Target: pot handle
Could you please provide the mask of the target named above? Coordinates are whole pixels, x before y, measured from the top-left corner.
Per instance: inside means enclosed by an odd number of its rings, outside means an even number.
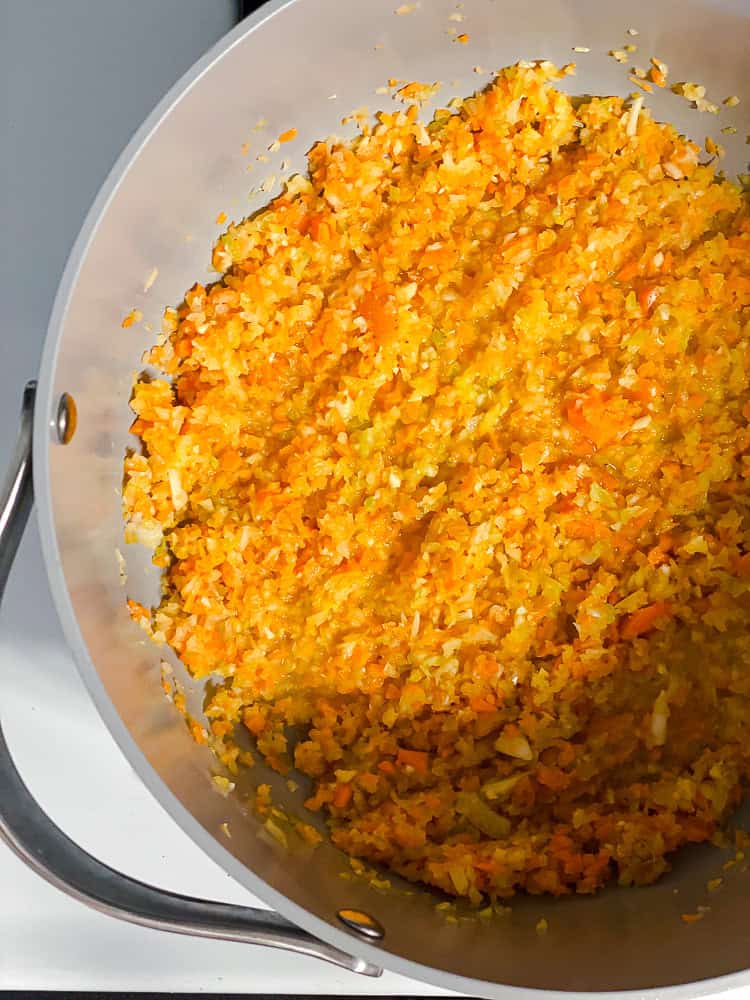
[[[30,793],[17,770],[0,727],[0,837],[22,861],[51,884],[98,911],[144,926],[176,933],[280,948],[324,960],[351,971],[369,976],[380,976],[381,968],[347,954],[319,940],[273,912],[193,898],[158,889],[119,873],[83,850],[52,822]],[[32,466],[32,429],[36,383],[29,382],[24,391],[20,430],[10,472],[0,492],[0,602],[33,501]]]

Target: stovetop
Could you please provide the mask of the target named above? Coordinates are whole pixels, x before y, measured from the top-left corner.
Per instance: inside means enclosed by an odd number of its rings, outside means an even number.
[[[170,85],[235,22],[240,6],[233,0],[4,0],[0,4],[0,150],[0,214],[4,229],[0,252],[0,300],[3,304],[0,347],[0,476],[12,451],[23,384],[36,370],[54,294],[68,251],[102,180],[130,135]],[[195,847],[151,797],[117,749],[86,694],[64,642],[48,589],[34,519],[23,540],[0,616],[0,709],[6,734],[22,774],[48,813],[79,843],[102,860],[138,878],[183,893],[251,905],[260,905]],[[92,911],[44,883],[0,844],[0,989],[231,992],[275,994],[440,995],[440,991],[387,973],[379,980],[361,978],[317,961],[270,949],[180,937],[128,925]]]

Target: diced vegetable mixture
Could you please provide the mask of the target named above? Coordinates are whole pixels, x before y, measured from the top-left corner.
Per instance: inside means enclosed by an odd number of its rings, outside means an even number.
[[[293,768],[314,779],[308,808],[326,814],[334,843],[350,854],[474,902],[515,893],[590,893],[610,880],[641,885],[659,877],[680,844],[711,840],[747,788],[750,773],[750,217],[745,194],[699,161],[699,147],[653,119],[641,102],[601,96],[574,102],[554,87],[560,73],[549,63],[523,63],[501,71],[486,90],[421,123],[416,106],[381,114],[352,141],[319,141],[309,153],[309,177],[295,176],[266,210],[228,229],[215,247],[216,285],[193,285],[150,361],[163,375],[136,383],[132,404],[142,451],[126,458],[126,538],[149,544],[165,574],[158,608],[131,607],[157,640],[170,644],[193,674],[215,680],[207,707],[212,745],[232,770],[240,754],[237,726],[250,732],[260,757],[284,774]]]

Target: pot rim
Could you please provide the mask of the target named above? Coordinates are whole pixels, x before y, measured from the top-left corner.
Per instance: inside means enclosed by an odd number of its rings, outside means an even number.
[[[269,906],[305,930],[345,952],[353,953],[394,973],[462,994],[498,998],[510,996],[523,1000],[571,997],[571,991],[527,988],[470,978],[409,960],[382,948],[376,947],[311,914],[264,882],[256,873],[240,862],[204,828],[168,787],[132,738],[106,691],[80,631],[62,569],[51,504],[50,447],[56,445],[57,396],[53,397],[59,344],[78,277],[102,218],[134,161],[175,106],[227,53],[279,12],[303,0],[266,0],[262,7],[237,25],[180,77],[145,119],[117,158],[88,211],[71,250],[56,293],[46,333],[40,366],[34,416],[33,463],[34,493],[44,561],[55,608],[78,671],[98,711],[118,747],[152,795],[191,840],[237,882]],[[610,1000],[637,996],[646,1000],[676,1000],[713,995],[750,983],[750,969],[708,979],[661,988],[578,994]]]

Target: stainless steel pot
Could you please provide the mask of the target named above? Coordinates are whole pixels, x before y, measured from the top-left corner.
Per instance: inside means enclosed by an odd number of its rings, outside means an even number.
[[[24,787],[0,736],[0,833],[22,858],[50,881],[97,908],[148,926],[303,951],[364,974],[377,975],[381,966],[458,991],[491,997],[547,991],[612,992],[635,989],[642,996],[699,995],[750,982],[750,875],[728,876],[704,920],[686,927],[679,915],[707,902],[705,887],[723,859],[714,849],[684,851],[671,875],[649,889],[605,892],[593,898],[517,900],[511,917],[498,922],[445,923],[430,892],[379,891],[363,880],[347,878],[348,860],[327,843],[311,854],[282,850],[242,804],[247,786],[222,799],[210,777],[217,767],[207,750],[192,742],[180,717],[159,693],[160,651],[146,641],[125,610],[125,593],[149,602],[158,593],[146,553],[128,553],[129,583],[123,590],[116,551],[122,544],[120,493],[133,374],[152,335],[119,328],[123,315],[134,306],[156,325],[164,303],[174,303],[206,266],[218,210],[240,218],[260,203],[248,200],[248,188],[273,169],[242,156],[241,143],[250,140],[256,153],[292,125],[300,136],[283,150],[298,170],[311,141],[338,128],[342,113],[386,100],[373,93],[389,77],[446,82],[443,92],[468,92],[486,78],[483,72],[527,57],[579,62],[577,92],[628,92],[626,73],[606,53],[632,39],[624,33],[634,25],[643,62],[653,53],[671,65],[673,79],[702,81],[714,99],[743,91],[750,48],[749,0],[637,0],[614,6],[587,0],[464,0],[460,30],[471,36],[465,46],[451,41],[457,5],[449,0],[422,0],[412,11],[396,14],[397,0],[293,0],[269,4],[229,35],[185,76],[147,120],[121,156],[92,208],[68,262],[52,314],[35,401],[33,384],[26,390],[17,457],[0,502],[0,597],[31,504],[32,478],[46,564],[58,612],[85,683],[123,753],[163,806],[191,837],[232,876],[281,915],[178,897],[135,882],[104,866],[77,847],[44,815]],[[651,105],[697,138],[726,122],[695,113],[673,95],[657,93]],[[729,150],[728,170],[743,169],[750,100],[731,113],[740,138]],[[272,781],[277,799],[293,812],[301,804],[282,782],[260,767],[248,773],[247,782]],[[182,672],[182,680],[197,712],[202,692]],[[542,916],[550,925],[543,938],[533,930]],[[154,288],[143,290],[154,266],[160,269]],[[574,46],[587,46],[591,53],[573,57]]]

